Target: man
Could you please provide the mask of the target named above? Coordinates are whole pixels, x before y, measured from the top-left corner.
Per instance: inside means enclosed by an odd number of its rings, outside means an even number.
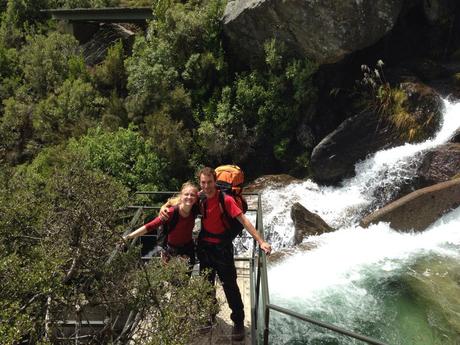
[[[208,279],[213,286],[215,282],[216,272],[219,277],[221,282],[230,308],[232,312],[230,316],[234,324],[232,332],[232,339],[236,341],[240,341],[244,339],[245,334],[244,327],[244,307],[239,288],[237,284],[237,277],[234,259],[233,243],[224,236],[226,229],[223,219],[223,215],[219,201],[219,191],[216,186],[216,174],[213,168],[205,167],[198,174],[199,181],[202,192],[206,197],[206,208],[201,207],[202,211],[202,226],[205,230],[200,234],[197,247],[197,255],[200,262],[200,271],[209,270]],[[238,206],[235,201],[231,196],[225,195],[224,200],[226,210],[229,216],[238,220],[258,243],[260,247],[265,253],[270,254],[272,250],[270,244],[263,240],[256,229]]]

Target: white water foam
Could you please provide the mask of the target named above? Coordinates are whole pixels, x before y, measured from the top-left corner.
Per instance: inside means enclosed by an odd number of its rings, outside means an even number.
[[[391,229],[387,223],[381,223],[373,225],[366,229],[359,227],[351,227],[313,237],[311,243],[316,247],[306,252],[300,252],[271,267],[269,273],[270,296],[277,301],[295,301],[295,305],[301,301],[310,306],[320,305],[325,291],[331,290],[335,291],[346,290],[348,296],[354,300],[367,292],[360,288],[350,293],[350,287],[354,289],[355,283],[367,275],[369,269],[378,270],[382,273],[397,272],[411,264],[416,258],[429,253],[449,257],[460,258],[460,207],[440,219],[428,229],[421,233],[400,233]]]
[[[264,224],[268,238],[275,249],[290,246],[294,235],[294,227],[290,215],[290,209],[295,202],[299,202],[312,212],[317,213],[328,223],[335,228],[351,227],[358,222],[362,211],[369,207],[372,203],[376,203],[375,194],[377,190],[395,190],[406,180],[410,180],[415,174],[423,152],[447,142],[460,126],[460,103],[453,104],[444,99],[443,119],[440,129],[434,138],[418,144],[409,144],[378,152],[364,161],[357,164],[355,168],[356,176],[343,182],[341,187],[322,187],[309,180],[301,183],[294,183],[280,189],[268,188],[262,193],[264,216]],[[387,200],[381,200],[379,205],[384,204]]]

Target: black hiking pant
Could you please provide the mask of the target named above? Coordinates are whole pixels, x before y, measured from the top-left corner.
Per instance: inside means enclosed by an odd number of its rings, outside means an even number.
[[[244,322],[244,307],[237,281],[236,266],[235,268],[233,245],[232,243],[220,244],[212,244],[205,242],[199,242],[197,249],[197,256],[200,263],[200,271],[209,270],[207,278],[213,286],[215,284],[216,272],[222,284],[228,304],[232,312],[230,316],[232,321],[236,324]]]

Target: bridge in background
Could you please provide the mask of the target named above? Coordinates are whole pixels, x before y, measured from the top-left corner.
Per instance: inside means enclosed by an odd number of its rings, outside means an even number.
[[[59,20],[62,24],[62,28],[64,32],[74,35],[80,43],[85,43],[90,39],[99,28],[100,23],[131,23],[141,27],[145,27],[148,20],[155,18],[151,7],[137,7],[135,8],[87,8],[65,9],[54,9],[42,10],[42,12],[50,14],[54,19]]]

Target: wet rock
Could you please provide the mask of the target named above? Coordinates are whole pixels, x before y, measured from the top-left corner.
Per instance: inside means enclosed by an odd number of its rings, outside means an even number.
[[[372,224],[380,222],[389,222],[391,227],[396,230],[405,231],[422,231],[438,219],[447,212],[460,206],[460,177],[453,180],[441,183],[415,191],[391,203],[363,218],[360,223],[361,227],[366,227]]]
[[[255,193],[263,190],[269,187],[276,188],[281,188],[295,182],[301,182],[301,180],[295,178],[289,175],[285,174],[280,174],[278,175],[265,175],[258,178],[244,188],[244,191],[250,193]]]
[[[455,133],[450,141],[454,143],[460,143],[460,129],[458,129]]]
[[[267,255],[267,260],[269,264],[275,264],[279,262],[281,262],[290,257],[300,252],[302,252],[314,249],[318,246],[314,243],[308,242],[304,242],[295,247],[283,248],[279,250],[273,251],[268,257]]]
[[[407,67],[421,79],[424,81],[429,81],[442,78],[446,78],[450,76],[450,71],[444,66],[436,61],[424,58],[419,58],[421,59],[416,59],[407,63]]]
[[[299,244],[303,241],[304,237],[315,235],[320,235],[320,234],[333,231],[334,229],[327,224],[320,216],[316,214],[311,212],[299,203],[295,203],[291,209],[291,217],[294,223],[295,228],[294,239],[294,244]]]
[[[431,88],[421,83],[409,82],[400,83],[400,89],[406,96],[403,106],[406,111],[417,128],[417,134],[412,137],[408,137],[409,130],[403,127],[399,127],[389,120],[372,111],[361,113],[347,119],[336,129],[322,140],[313,150],[310,163],[315,180],[324,183],[335,183],[343,179],[354,175],[354,167],[357,162],[365,159],[368,155],[381,150],[401,145],[407,141],[412,142],[419,142],[427,139],[433,135],[439,127],[441,117],[442,101],[438,94]]]
[[[309,57],[321,64],[337,62],[350,53],[368,47],[376,42],[392,29],[403,6],[403,2],[395,0],[360,0],[327,1],[295,0],[288,1],[278,0],[236,0],[228,2],[223,18],[224,32],[228,40],[228,44],[235,57],[244,63],[264,58],[264,45],[266,41],[274,38],[283,43],[291,50],[302,56]]]
[[[426,186],[450,180],[455,176],[460,173],[460,143],[450,143],[435,148],[427,152],[418,170],[418,174],[421,186]]]

